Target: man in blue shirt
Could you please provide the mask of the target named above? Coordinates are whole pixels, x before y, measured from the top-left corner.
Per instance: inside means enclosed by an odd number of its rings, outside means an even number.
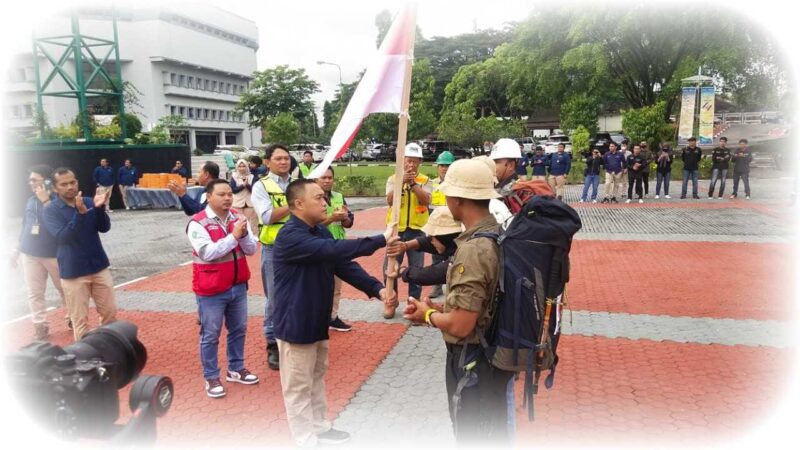
[[[176,174],[178,174],[184,178],[189,178],[189,174],[187,169],[183,165],[181,161],[176,161],[175,166],[171,169],[171,173]]]
[[[380,297],[385,302],[394,302],[397,298],[389,298],[386,290],[379,280],[367,274],[353,259],[371,254],[385,246],[392,233],[393,224],[389,225],[383,235],[357,239],[335,240],[329,230],[321,225],[328,217],[324,190],[312,180],[300,179],[290,183],[286,190],[286,199],[292,216],[278,232],[274,247],[275,290],[269,293],[273,305],[273,323],[280,354],[280,378],[289,427],[296,444],[302,447],[346,442],[350,437],[348,433],[333,429],[327,420],[324,378],[328,365],[328,334],[332,305],[335,275],[371,297]]]
[[[563,198],[567,175],[569,174],[571,167],[571,155],[565,152],[565,144],[559,142],[557,151],[549,156],[549,159],[547,165],[547,170],[550,176],[548,182],[548,183],[555,191],[556,195],[559,200]]]
[[[532,168],[532,180],[537,180],[546,181],[546,166],[547,158],[541,146],[536,146],[535,152],[531,158],[530,164]]]
[[[44,227],[43,210],[56,196],[49,190],[51,167],[41,165],[30,168],[28,180],[33,195],[28,199],[23,217],[23,223],[18,242],[17,248],[13,250],[11,260],[11,268],[16,270],[21,255],[25,280],[28,292],[28,299],[36,340],[46,340],[49,335],[49,327],[46,317],[46,306],[45,297],[48,275],[64,303],[64,295],[61,285],[56,257],[57,243],[55,237]],[[71,325],[67,316],[67,325]]]
[[[94,301],[103,325],[115,321],[117,309],[114,297],[113,282],[109,268],[110,264],[99,237],[100,232],[104,233],[110,231],[110,219],[104,210],[110,191],[98,192],[93,199],[81,196],[74,172],[66,167],[54,170],[53,179],[53,188],[57,195],[44,209],[44,221],[48,231],[57,239],[57,261],[67,306],[73,326],[74,337],[77,342],[89,331],[88,311],[90,296]]]
[[[190,217],[204,210],[207,207],[206,194],[202,193],[199,200],[187,195],[187,189],[186,184],[170,181],[167,186],[170,191],[177,195],[183,210],[186,215]],[[210,161],[206,161],[199,171],[197,181],[200,186],[205,186],[212,181],[219,178],[220,169],[216,163]]]
[[[625,155],[621,152],[617,150],[617,145],[614,141],[609,144],[609,151],[603,155],[603,162],[606,172],[605,188],[604,197],[601,203],[618,203],[617,196],[618,191],[621,191],[622,181],[623,176],[626,172],[626,168]]]
[[[118,184],[123,201],[126,210],[130,210],[127,201],[127,189],[135,186],[138,181],[138,169],[132,165],[132,161],[130,159],[126,159],[123,166],[119,168],[117,176]]]
[[[100,166],[96,167],[93,173],[93,181],[98,188],[103,187],[97,191],[107,190],[110,194],[113,189],[114,181],[114,170],[108,163],[108,159],[104,158],[100,162]],[[107,212],[111,212],[110,203],[107,207]]]

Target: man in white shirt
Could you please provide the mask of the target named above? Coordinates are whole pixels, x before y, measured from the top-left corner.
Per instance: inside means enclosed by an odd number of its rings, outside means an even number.
[[[196,295],[201,325],[200,354],[205,382],[205,390],[209,397],[218,398],[227,394],[220,381],[217,357],[220,332],[224,320],[227,331],[227,351],[228,367],[226,381],[250,385],[258,383],[259,378],[244,367],[244,353],[247,318],[247,285],[250,275],[245,255],[253,255],[257,248],[257,240],[248,230],[247,220],[232,209],[233,195],[227,180],[215,179],[206,186],[206,199],[208,203],[204,210],[194,215],[187,226],[187,232],[193,251],[193,276],[192,287]]]

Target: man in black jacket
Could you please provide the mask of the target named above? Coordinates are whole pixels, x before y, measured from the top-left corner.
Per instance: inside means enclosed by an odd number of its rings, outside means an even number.
[[[630,203],[632,198],[633,189],[635,184],[636,193],[638,197],[638,202],[643,204],[643,192],[642,185],[644,168],[647,163],[647,161],[641,153],[641,148],[638,144],[633,147],[633,153],[627,157],[626,164],[628,171],[628,190],[626,203]]]
[[[712,160],[713,164],[711,181],[709,186],[708,197],[709,199],[713,198],[713,194],[717,180],[721,180],[718,200],[723,198],[729,164],[731,157],[730,150],[726,147],[727,143],[727,138],[723,136],[719,140],[719,147],[712,150]]]
[[[696,147],[696,138],[691,136],[688,140],[688,147],[684,148],[682,152],[681,158],[684,164],[683,171],[683,178],[681,199],[685,199],[687,194],[687,190],[689,178],[691,177],[692,183],[693,199],[699,199],[698,190],[698,185],[699,163],[702,158],[702,151]]]
[[[738,148],[732,157],[734,163],[733,176],[733,192],[730,198],[736,198],[737,196],[739,181],[740,177],[743,180],[745,189],[746,199],[750,200],[749,170],[752,159],[752,155],[749,149],[747,148],[748,140],[743,138],[738,141]]]
[[[671,167],[673,160],[673,155],[670,146],[666,143],[661,143],[661,150],[656,157],[656,170],[657,178],[655,199],[659,199],[661,191],[662,183],[664,190],[664,197],[668,199],[670,198],[669,191],[669,185],[671,173]]]

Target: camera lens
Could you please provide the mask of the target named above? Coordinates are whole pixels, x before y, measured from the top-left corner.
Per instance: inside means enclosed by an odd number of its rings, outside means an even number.
[[[137,338],[137,326],[127,321],[117,321],[91,331],[84,336],[80,341],[64,348],[65,352],[76,356],[77,360],[100,360],[108,364],[108,376],[116,386],[118,390],[131,382],[143,369],[147,360],[147,355],[145,347]]]

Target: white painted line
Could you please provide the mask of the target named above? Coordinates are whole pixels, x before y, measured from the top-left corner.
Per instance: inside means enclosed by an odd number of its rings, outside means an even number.
[[[192,263],[191,259],[190,261],[187,261],[183,263],[179,264],[179,266],[186,266]]]
[[[7,325],[21,321],[32,317],[32,314],[28,314],[26,315],[6,322],[3,324]],[[44,311],[48,312],[53,310],[57,308],[55,307],[49,307]]]
[[[147,276],[143,276],[120,284],[113,287],[115,289],[144,280],[144,279],[148,278]]]

